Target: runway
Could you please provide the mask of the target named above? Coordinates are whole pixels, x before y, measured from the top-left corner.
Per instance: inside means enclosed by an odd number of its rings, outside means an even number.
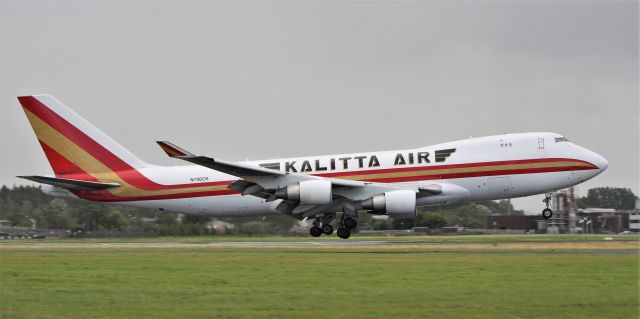
[[[584,242],[580,243],[560,242],[508,242],[500,243],[470,242],[462,243],[440,242],[386,241],[382,240],[370,241],[346,240],[342,241],[233,241],[198,243],[166,242],[159,243],[129,242],[93,242],[89,243],[61,242],[0,243],[0,250],[7,249],[44,249],[67,248],[154,248],[158,249],[166,248],[284,248],[277,252],[287,252],[286,248],[309,248],[308,252],[319,253],[325,252],[327,250],[318,248],[335,248],[332,253],[368,253],[391,254],[409,254],[413,253],[426,254],[475,254],[479,253],[496,254],[640,254],[637,243],[620,241],[616,242]],[[366,248],[363,252],[356,248]]]
[[[5,247],[9,248],[26,247],[49,247],[53,248],[58,247],[118,247],[141,248],[171,248],[180,247],[184,248],[197,247],[289,247],[312,246],[374,246],[396,244],[406,244],[397,242],[385,241],[325,241],[321,242],[305,241],[289,241],[267,242],[238,241],[236,242],[231,241],[229,242],[198,243],[162,242],[164,243],[144,243],[134,242],[112,243],[17,243],[0,243],[0,248]]]

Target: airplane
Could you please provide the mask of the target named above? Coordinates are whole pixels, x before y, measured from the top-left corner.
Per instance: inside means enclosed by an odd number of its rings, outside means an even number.
[[[608,166],[607,160],[596,153],[573,143],[560,134],[540,132],[509,134],[472,138],[412,149],[235,162],[191,153],[166,140],[156,142],[168,156],[191,164],[180,166],[159,166],[146,163],[95,127],[51,95],[18,96],[19,101],[54,172],[52,176],[17,176],[41,184],[44,192],[56,196],[127,205],[181,213],[221,217],[284,214],[300,220],[311,220],[310,236],[332,235],[336,223],[338,237],[347,239],[356,227],[358,214],[368,213],[400,218],[416,217],[416,207],[473,201],[503,199],[545,194],[542,217],[549,220],[553,215],[549,202],[554,191],[584,182],[603,172]]]

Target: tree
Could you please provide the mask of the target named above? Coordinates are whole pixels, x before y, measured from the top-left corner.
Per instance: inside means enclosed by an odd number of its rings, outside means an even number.
[[[73,223],[72,216],[69,212],[67,203],[63,200],[59,198],[55,198],[57,199],[50,200],[44,210],[44,218],[47,226],[54,229],[67,229],[71,228]]]
[[[211,220],[211,218],[207,216],[197,215],[184,215],[182,219],[182,223],[185,224],[196,224],[203,225],[207,223]]]
[[[272,234],[277,232],[277,229],[271,224],[267,222],[259,221],[252,221],[246,223],[240,224],[238,228],[239,233],[244,234],[250,236],[257,235]]]
[[[80,202],[76,208],[75,213],[77,220],[78,225],[83,227],[86,231],[96,231],[99,227],[99,221],[100,217],[104,212],[104,207],[99,206],[92,203],[86,202]]]
[[[373,220],[373,223],[372,228],[375,230],[387,230],[392,229],[392,224],[390,220],[388,219],[385,219],[381,220]]]
[[[157,219],[157,223],[160,225],[170,226],[174,226],[178,224],[178,221],[175,213],[168,212],[166,213],[160,214]]]
[[[446,226],[447,222],[444,217],[438,214],[432,213],[421,213],[416,216],[415,226],[434,228],[441,228]]]
[[[111,211],[103,216],[100,220],[100,226],[105,229],[110,230],[118,230],[120,231],[125,229],[127,225],[127,221],[125,217],[119,211],[115,210],[111,210]]]
[[[594,188],[589,190],[587,196],[579,199],[578,206],[582,208],[591,207],[605,208],[622,209],[634,209],[635,207],[636,196],[629,188],[621,188],[601,187],[599,188]]]

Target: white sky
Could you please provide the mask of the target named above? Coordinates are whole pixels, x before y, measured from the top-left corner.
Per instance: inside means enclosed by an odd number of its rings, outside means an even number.
[[[638,1],[390,2],[200,2],[170,1],[106,2],[0,1],[0,185],[28,184],[14,175],[47,174],[51,171],[15,96],[50,92],[144,160],[158,164],[177,164],[165,156],[153,141],[166,138],[191,150],[230,160],[253,159],[418,147],[461,138],[510,132],[543,131],[559,132],[578,144],[604,155],[610,162],[608,171],[579,187],[581,194],[597,186],[629,187],[639,194]],[[541,196],[513,201],[518,208],[537,213],[542,207]]]

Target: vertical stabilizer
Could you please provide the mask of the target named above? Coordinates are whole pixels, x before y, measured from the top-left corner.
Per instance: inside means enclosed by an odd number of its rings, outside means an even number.
[[[34,95],[32,96],[22,96],[18,98],[55,174],[60,175],[72,174],[81,177],[88,174],[94,176],[106,172],[135,170],[148,165],[59,101],[51,95]]]

